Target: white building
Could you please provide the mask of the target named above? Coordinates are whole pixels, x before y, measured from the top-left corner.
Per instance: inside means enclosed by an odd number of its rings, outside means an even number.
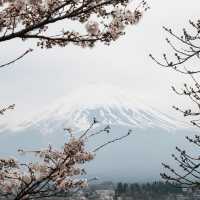
[[[115,191],[113,190],[96,190],[96,193],[99,199],[100,200],[113,200],[115,195]]]

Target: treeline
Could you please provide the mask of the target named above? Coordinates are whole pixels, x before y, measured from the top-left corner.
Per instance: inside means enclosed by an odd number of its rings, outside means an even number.
[[[127,197],[135,199],[142,199],[140,200],[147,199],[152,199],[157,200],[168,198],[169,196],[174,197],[179,193],[182,193],[182,191],[178,185],[167,183],[159,182],[147,183],[143,184],[133,183],[132,184],[126,183],[120,183],[122,182],[118,183],[115,189],[116,199],[118,198],[116,197],[122,197],[122,199]]]

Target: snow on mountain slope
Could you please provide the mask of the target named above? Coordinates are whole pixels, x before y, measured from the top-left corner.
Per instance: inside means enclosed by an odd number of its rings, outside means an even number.
[[[118,125],[126,126],[134,129],[135,128],[147,129],[150,128],[160,128],[168,130],[180,128],[184,128],[185,124],[143,103],[142,101],[135,98],[133,92],[135,91],[128,91],[117,88],[109,85],[100,84],[96,85],[97,84],[84,87],[76,91],[46,108],[45,110],[32,118],[21,123],[14,129],[25,129],[31,127],[36,127],[40,128],[44,130],[44,128],[48,131],[53,131],[56,127],[60,126],[60,128],[67,127],[71,127],[77,130],[83,130],[88,127],[94,117],[103,124]]]
[[[118,143],[109,145],[101,150],[98,154],[95,160],[88,165],[88,179],[92,178],[96,176],[101,178],[101,180],[126,181],[152,181],[159,180],[159,174],[161,170],[161,163],[169,159],[170,155],[174,150],[174,146],[184,146],[187,151],[192,152],[190,145],[188,146],[184,136],[193,134],[191,130],[186,129],[185,124],[160,112],[144,103],[140,100],[136,99],[134,91],[129,91],[111,86],[103,85],[98,84],[81,88],[75,92],[49,106],[42,112],[31,118],[24,121],[11,129],[7,129],[1,136],[0,144],[1,148],[1,154],[6,156],[13,155],[20,159],[15,149],[38,149],[46,147],[50,144],[57,148],[61,147],[64,141],[67,141],[68,135],[63,132],[64,127],[76,128],[78,130],[86,130],[94,117],[101,122],[98,126],[111,124],[111,133],[99,135],[91,140],[87,143],[89,149],[93,149],[116,137],[126,134],[129,129],[133,129],[133,134]]]

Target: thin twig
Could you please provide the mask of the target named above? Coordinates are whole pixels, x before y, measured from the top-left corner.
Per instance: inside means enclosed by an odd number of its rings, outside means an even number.
[[[29,53],[33,51],[33,49],[29,49],[21,55],[15,59],[11,61],[10,61],[7,63],[0,65],[0,68],[2,68],[10,65],[21,59]]]

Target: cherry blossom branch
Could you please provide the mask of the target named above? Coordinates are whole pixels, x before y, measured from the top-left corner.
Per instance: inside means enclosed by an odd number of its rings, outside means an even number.
[[[55,45],[66,46],[69,42],[77,44],[81,46],[87,46],[91,47],[96,41],[104,42],[108,44],[112,41],[117,39],[124,34],[123,30],[125,26],[137,24],[140,20],[143,14],[143,12],[149,9],[147,3],[143,0],[136,9],[132,11],[125,8],[129,5],[129,1],[125,0],[102,0],[98,1],[94,0],[90,1],[86,0],[85,1],[79,0],[75,2],[73,1],[63,1],[61,0],[57,1],[53,0],[49,1],[44,0],[40,1],[30,2],[20,0],[13,2],[11,0],[9,5],[0,11],[0,18],[5,20],[0,21],[0,32],[5,32],[0,38],[0,42],[2,42],[16,38],[27,39],[39,39],[38,45],[42,47],[50,48]],[[56,38],[50,36],[47,30],[51,24],[57,23],[64,20],[78,21],[80,25],[85,25],[87,32],[87,37],[83,37],[83,33],[76,32],[68,30],[63,32],[61,36]],[[95,22],[90,19],[92,15],[96,15],[97,19]],[[73,35],[75,36],[71,38],[66,36]],[[10,14],[12,10],[12,16]]]
[[[54,149],[51,145],[46,149],[42,150],[30,151],[25,151],[21,149],[17,151],[23,155],[33,153],[40,158],[34,162],[28,163],[20,163],[13,159],[0,159],[0,192],[3,194],[7,194],[8,198],[16,200],[21,200],[25,198],[31,199],[35,199],[49,197],[64,197],[68,191],[75,191],[79,189],[87,186],[88,181],[81,179],[82,175],[86,175],[86,171],[81,167],[83,164],[92,160],[95,158],[95,153],[106,146],[110,144],[121,140],[129,136],[132,130],[129,130],[127,134],[104,143],[98,147],[94,151],[87,150],[86,145],[89,141],[88,139],[99,135],[104,132],[110,132],[110,127],[106,126],[105,128],[101,129],[95,133],[90,133],[98,121],[94,118],[91,124],[81,136],[77,138],[74,137],[72,133],[72,129],[66,128],[65,130],[69,132],[70,134],[69,140],[65,143],[63,148],[60,150]]]

